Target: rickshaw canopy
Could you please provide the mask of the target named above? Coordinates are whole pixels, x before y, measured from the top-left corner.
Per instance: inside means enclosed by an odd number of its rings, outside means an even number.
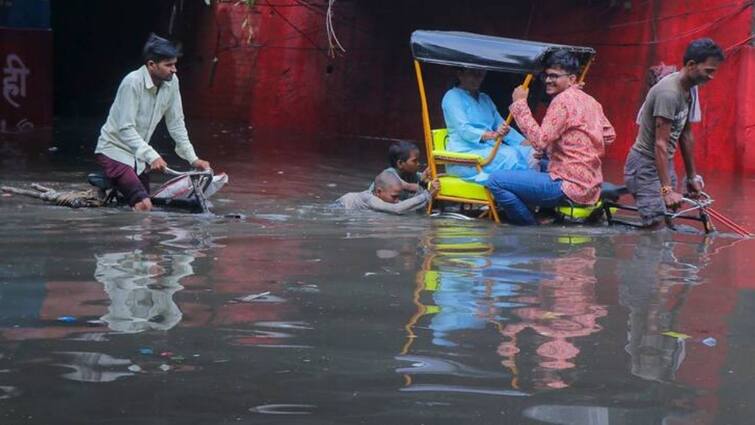
[[[556,50],[565,49],[579,57],[581,64],[585,65],[595,53],[593,48],[554,44],[484,35],[465,32],[445,31],[433,31],[417,30],[411,34],[411,47],[414,58],[421,62],[515,73],[536,73],[542,69],[542,62],[546,55]]]

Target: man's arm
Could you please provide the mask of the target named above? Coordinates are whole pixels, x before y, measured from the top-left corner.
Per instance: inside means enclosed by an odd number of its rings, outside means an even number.
[[[599,154],[602,158],[605,154],[605,147],[615,141],[616,137],[615,129],[614,128],[603,112],[602,107],[600,109],[600,118],[602,129],[602,144],[600,148]]]
[[[369,199],[368,204],[369,208],[376,211],[397,214],[402,214],[406,212],[415,210],[425,206],[431,197],[429,192],[423,190],[416,195],[408,199],[395,203],[388,203],[373,195]]]
[[[421,186],[417,183],[409,183],[402,180],[402,189],[406,191],[413,192],[418,192],[421,188]]]
[[[137,106],[139,102],[137,91],[138,87],[131,81],[127,78],[120,85],[113,104],[111,115],[115,123],[119,140],[128,146],[136,158],[149,164],[151,164],[160,158],[159,154],[142,138],[136,130],[136,120]]]
[[[559,139],[566,128],[566,123],[568,115],[568,110],[559,97],[556,97],[548,108],[541,126],[537,124],[527,103],[525,94],[523,98],[515,100],[510,107],[513,116],[520,129],[530,143],[536,150],[543,151],[551,143]]]
[[[684,163],[687,176],[687,187],[691,194],[697,194],[703,190],[700,183],[697,179],[697,174],[694,159],[694,145],[695,143],[691,128],[688,122],[680,137],[680,147],[682,156]]]
[[[194,165],[204,161],[200,160],[196,154],[188,136],[188,133],[186,129],[179,86],[178,77],[174,78],[171,96],[165,114],[165,120],[168,131],[175,143],[175,151],[177,155],[191,164]],[[209,168],[209,163],[206,167]]]
[[[494,120],[493,129],[496,130],[500,129],[503,124],[505,124],[505,121],[498,110],[495,104],[489,96],[486,96],[486,102],[489,106],[494,112]]]
[[[671,182],[670,174],[668,168],[669,159],[668,154],[668,142],[670,135],[672,125],[672,121],[663,117],[655,116],[655,161],[658,175],[661,185],[661,194],[666,205],[671,208],[678,206],[681,201],[682,196],[674,191]]]
[[[608,119],[603,112],[601,107],[601,122],[603,129],[603,141],[604,145],[608,145],[614,142],[616,138],[616,133],[614,128]]]

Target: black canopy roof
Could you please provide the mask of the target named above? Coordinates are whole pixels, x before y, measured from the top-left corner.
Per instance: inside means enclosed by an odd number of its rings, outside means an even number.
[[[414,58],[422,62],[508,72],[521,73],[533,73],[539,71],[542,67],[542,60],[549,53],[555,50],[564,49],[571,51],[579,57],[582,64],[586,63],[589,58],[595,54],[595,50],[591,48],[553,44],[483,35],[465,32],[433,31],[416,30],[411,34],[411,47]]]

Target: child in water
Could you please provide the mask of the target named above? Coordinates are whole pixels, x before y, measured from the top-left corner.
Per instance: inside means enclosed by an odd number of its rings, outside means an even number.
[[[429,191],[414,183],[417,189],[414,195],[401,201],[401,196],[408,183],[402,180],[396,172],[391,169],[387,169],[380,173],[375,179],[371,188],[362,192],[352,192],[344,195],[336,201],[337,205],[349,210],[370,210],[398,214],[419,209],[425,206],[439,190],[439,182],[435,180],[429,183]]]
[[[396,175],[401,181],[402,190],[400,196],[401,200],[407,199],[411,197],[429,184],[428,180],[429,176],[428,169],[421,173],[419,171],[420,166],[419,161],[420,150],[415,144],[405,141],[401,141],[392,144],[389,148],[388,157],[390,166],[383,171]],[[374,181],[368,190],[373,192],[374,188]]]

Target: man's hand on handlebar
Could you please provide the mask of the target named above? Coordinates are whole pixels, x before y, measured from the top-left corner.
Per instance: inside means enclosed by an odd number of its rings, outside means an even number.
[[[153,161],[150,165],[150,170],[152,171],[156,171],[165,172],[167,168],[167,163],[160,157],[159,157]]]
[[[683,199],[683,195],[675,191],[671,191],[662,196],[665,204],[668,209],[674,210],[678,209]]]
[[[192,164],[193,167],[199,170],[206,171],[210,171],[211,169],[210,163],[201,159],[196,159]]]
[[[696,199],[700,197],[702,193],[704,185],[701,176],[697,176],[691,179],[687,177],[687,184],[688,196],[692,199]]]

